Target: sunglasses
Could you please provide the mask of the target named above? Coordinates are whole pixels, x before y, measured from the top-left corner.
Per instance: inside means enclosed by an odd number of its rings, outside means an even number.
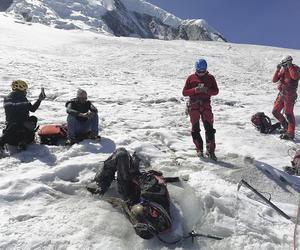
[[[197,70],[196,72],[199,74],[203,74],[206,73],[206,70]]]

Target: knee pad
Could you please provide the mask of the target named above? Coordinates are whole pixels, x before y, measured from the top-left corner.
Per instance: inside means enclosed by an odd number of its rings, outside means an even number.
[[[214,135],[216,132],[217,131],[213,128],[212,124],[209,123],[205,121],[204,124],[206,136],[208,140],[212,140],[214,139]]]
[[[199,132],[200,132],[200,130],[197,132],[191,132],[191,133],[193,140],[202,140],[201,136]]]

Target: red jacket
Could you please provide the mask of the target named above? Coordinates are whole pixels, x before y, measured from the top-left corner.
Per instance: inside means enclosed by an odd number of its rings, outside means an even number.
[[[279,80],[279,84],[278,88],[282,94],[290,96],[294,96],[296,94],[298,85],[298,81],[300,77],[300,70],[298,66],[293,64],[292,64],[286,69],[282,67],[281,68],[276,70],[273,77],[273,83],[277,83]]]
[[[189,76],[186,81],[185,85],[182,92],[183,96],[189,96],[190,98],[190,102],[193,103],[199,101],[199,100],[206,101],[210,102],[210,97],[218,94],[219,90],[215,79],[213,75],[209,74],[209,72],[208,72],[203,76],[199,76],[195,73]],[[203,83],[205,88],[207,89],[207,93],[196,93],[195,89],[199,83]]]

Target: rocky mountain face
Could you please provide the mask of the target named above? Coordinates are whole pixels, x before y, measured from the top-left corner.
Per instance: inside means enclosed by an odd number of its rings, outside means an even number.
[[[109,33],[116,36],[120,36],[172,40],[176,39],[193,40],[222,41],[227,41],[220,33],[208,25],[206,21],[202,19],[194,20],[182,20],[167,12],[151,4],[141,0],[45,0],[1,0],[0,8],[20,19],[31,22],[37,22],[63,29],[86,29],[98,32]]]

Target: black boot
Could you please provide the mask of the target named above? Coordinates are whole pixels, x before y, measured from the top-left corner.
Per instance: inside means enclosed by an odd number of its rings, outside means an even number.
[[[288,126],[288,122],[285,120],[282,122],[281,123],[282,128],[279,130],[280,134],[283,134],[287,132]]]
[[[286,140],[294,140],[294,136],[288,134],[288,133],[284,133],[280,135],[280,138]]]
[[[207,157],[213,160],[213,161],[217,161],[217,158],[214,152],[206,152]]]

